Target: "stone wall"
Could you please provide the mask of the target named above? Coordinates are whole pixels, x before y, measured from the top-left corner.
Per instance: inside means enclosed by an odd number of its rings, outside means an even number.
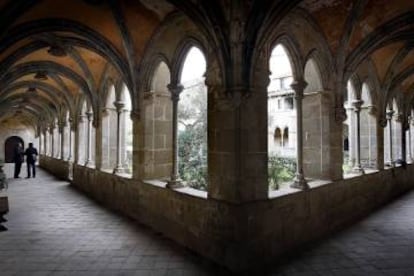
[[[310,182],[311,189],[305,191],[293,190],[274,192],[269,199],[240,204],[235,204],[197,196],[187,189],[173,190],[165,188],[165,183],[161,182],[145,183],[141,181],[122,177],[82,166],[75,165],[72,184],[102,204],[135,219],[183,245],[216,262],[234,270],[238,270],[273,262],[276,257],[295,249],[304,244],[324,236],[354,222],[398,195],[412,188],[414,184],[410,177],[414,172],[414,166],[400,167],[335,182]],[[62,161],[41,157],[41,166],[60,175],[66,167]]]

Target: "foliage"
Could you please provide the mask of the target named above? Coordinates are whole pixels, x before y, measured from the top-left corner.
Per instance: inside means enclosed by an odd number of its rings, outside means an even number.
[[[205,190],[207,189],[207,106],[206,91],[204,85],[200,84],[191,87],[183,92],[181,96],[178,112],[179,128],[178,142],[179,158],[179,172],[181,177],[187,184],[189,186],[196,189]]]
[[[296,160],[293,158],[281,157],[274,155],[270,155],[268,161],[268,178],[269,188],[273,190],[280,189],[283,184],[293,179],[295,175],[296,169]]]

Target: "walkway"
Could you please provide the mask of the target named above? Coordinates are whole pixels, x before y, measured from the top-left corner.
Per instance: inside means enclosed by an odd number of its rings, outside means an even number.
[[[10,179],[8,192],[12,210],[6,217],[9,221],[5,224],[10,231],[0,232],[0,275],[182,275],[228,275],[226,271],[186,250],[151,230],[103,208],[68,186],[67,182],[58,181],[43,171],[39,170],[37,179]],[[306,250],[293,260],[280,264],[267,272],[255,272],[248,275],[286,275],[290,276],[303,275],[414,275],[414,192],[401,198],[352,227]]]

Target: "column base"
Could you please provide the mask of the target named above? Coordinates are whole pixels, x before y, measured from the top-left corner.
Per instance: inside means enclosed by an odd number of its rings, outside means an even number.
[[[115,169],[114,167],[113,174],[118,174],[126,172],[125,171],[123,167],[116,167]]]
[[[302,174],[296,174],[296,176],[293,183],[289,186],[292,188],[303,190],[309,189],[309,186],[306,180],[305,179]]]
[[[365,174],[365,173],[364,169],[360,166],[355,166],[357,167],[352,168],[351,172],[353,173],[360,174]]]
[[[166,187],[170,189],[173,189],[180,188],[184,187],[184,185],[181,179],[177,179],[173,180],[169,180],[167,183]]]

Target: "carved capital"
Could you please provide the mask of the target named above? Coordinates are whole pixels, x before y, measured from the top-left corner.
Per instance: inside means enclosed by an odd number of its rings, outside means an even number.
[[[179,101],[181,92],[184,90],[184,86],[180,84],[168,84],[167,87],[171,94],[171,99],[173,102],[177,102]]]
[[[300,98],[302,98],[304,90],[307,86],[308,85],[306,81],[302,79],[298,79],[300,80],[294,80],[290,86],[295,92],[295,97]]]
[[[391,120],[392,119],[395,112],[393,111],[395,110],[387,110],[386,113],[386,118],[387,120]]]
[[[353,107],[355,112],[358,113],[361,111],[362,104],[365,103],[361,100],[354,100],[352,103]]]
[[[113,103],[116,108],[117,113],[121,113],[122,112],[124,107],[125,107],[125,103],[121,101],[117,101],[113,102]]]
[[[88,112],[85,112],[86,117],[89,122],[91,122],[93,119],[93,113],[90,111],[86,111]]]

